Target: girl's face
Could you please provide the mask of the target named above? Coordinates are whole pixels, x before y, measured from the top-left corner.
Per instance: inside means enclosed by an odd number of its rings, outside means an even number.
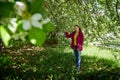
[[[75,25],[74,30],[78,32],[79,31],[79,27],[77,25],[76,27]]]

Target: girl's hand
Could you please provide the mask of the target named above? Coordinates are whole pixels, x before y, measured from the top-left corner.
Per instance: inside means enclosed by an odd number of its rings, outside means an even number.
[[[78,47],[77,50],[78,51],[79,51]]]

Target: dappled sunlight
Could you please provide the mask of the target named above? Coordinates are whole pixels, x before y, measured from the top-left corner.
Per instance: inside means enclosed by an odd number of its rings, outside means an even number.
[[[36,52],[23,50],[21,55],[10,55],[8,56],[12,58],[5,59],[12,62],[11,63],[5,67],[1,67],[0,72],[2,73],[0,76],[3,79],[21,79],[28,80],[26,79],[34,80],[38,79],[47,80],[45,79],[52,80],[80,80],[78,79],[85,80],[101,80],[105,79],[110,80],[115,80],[113,79],[119,80],[119,75],[120,69],[114,60],[101,57],[98,56],[93,53],[95,52],[91,52],[92,47],[93,49],[97,49],[97,48],[89,46],[87,47],[83,50],[86,50],[86,48],[89,53],[90,51],[92,55],[85,53],[85,51],[83,51],[82,55],[82,59],[80,71],[78,72],[75,66],[75,61],[73,53],[71,48],[67,48],[66,46],[62,52],[62,49],[60,48],[47,48],[43,50],[38,50],[38,47]],[[3,71],[4,69],[4,73]],[[99,53],[100,55],[100,52]]]
[[[67,47],[65,48],[64,49],[65,54],[66,53],[70,53],[74,51],[70,48],[68,47]]]
[[[111,60],[115,60],[115,57],[112,55],[116,52],[109,51],[111,50],[101,49],[95,46],[85,46],[83,52],[82,56],[83,55],[94,56],[98,58],[102,58]]]

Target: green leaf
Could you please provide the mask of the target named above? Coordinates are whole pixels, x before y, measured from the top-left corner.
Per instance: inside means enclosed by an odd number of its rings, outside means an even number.
[[[9,41],[11,38],[11,37],[7,31],[4,27],[5,26],[0,26],[0,32],[2,40],[5,46],[8,46],[9,45]]]
[[[22,21],[18,21],[18,24],[16,32],[17,33],[25,31],[22,26],[23,26],[23,22]]]
[[[55,29],[54,25],[50,22],[48,23],[43,25],[43,30],[46,32],[50,32],[55,30]]]
[[[46,38],[46,34],[43,30],[36,28],[33,27],[30,31],[28,35],[31,43],[36,45],[41,46],[44,42]]]
[[[7,2],[0,2],[0,17],[9,17],[12,13],[13,15],[14,10],[13,12],[13,3]]]
[[[40,14],[45,15],[44,11],[45,11],[43,7],[43,4],[44,0],[39,0],[41,1],[35,0],[33,0],[31,3],[30,11],[32,14],[37,13],[42,13]]]

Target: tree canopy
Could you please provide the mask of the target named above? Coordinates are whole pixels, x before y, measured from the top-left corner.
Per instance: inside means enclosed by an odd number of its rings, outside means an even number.
[[[48,12],[51,17],[52,21],[56,24],[57,28],[60,32],[58,34],[62,31],[67,28],[70,30],[72,30],[74,25],[76,24],[80,25],[80,26],[83,30],[85,34],[87,42],[88,41],[94,41],[104,39],[105,41],[105,37],[108,41],[109,39],[106,38],[113,37],[116,39],[118,37],[120,37],[120,6],[120,2],[117,0],[71,0],[59,0],[61,1],[53,0],[46,0],[45,3],[45,7],[46,7]],[[107,35],[109,36],[106,36]]]
[[[46,38],[51,41],[58,43],[59,40],[64,41],[65,41],[63,37],[65,29],[69,29],[71,32],[72,30],[74,25],[79,24],[82,29],[85,35],[85,41],[88,42],[94,41],[107,42],[111,40],[113,41],[114,40],[119,41],[120,33],[120,1],[118,0],[71,0],[59,0],[61,1],[55,0],[39,0],[41,1],[33,0],[3,0],[5,1],[0,1],[0,9],[2,13],[0,13],[1,38],[2,38],[3,43],[7,46],[9,42],[9,40],[13,38],[13,39],[17,40],[20,39],[24,42],[27,38],[32,44],[35,44],[41,46],[44,42]],[[39,38],[37,37],[40,36]]]

